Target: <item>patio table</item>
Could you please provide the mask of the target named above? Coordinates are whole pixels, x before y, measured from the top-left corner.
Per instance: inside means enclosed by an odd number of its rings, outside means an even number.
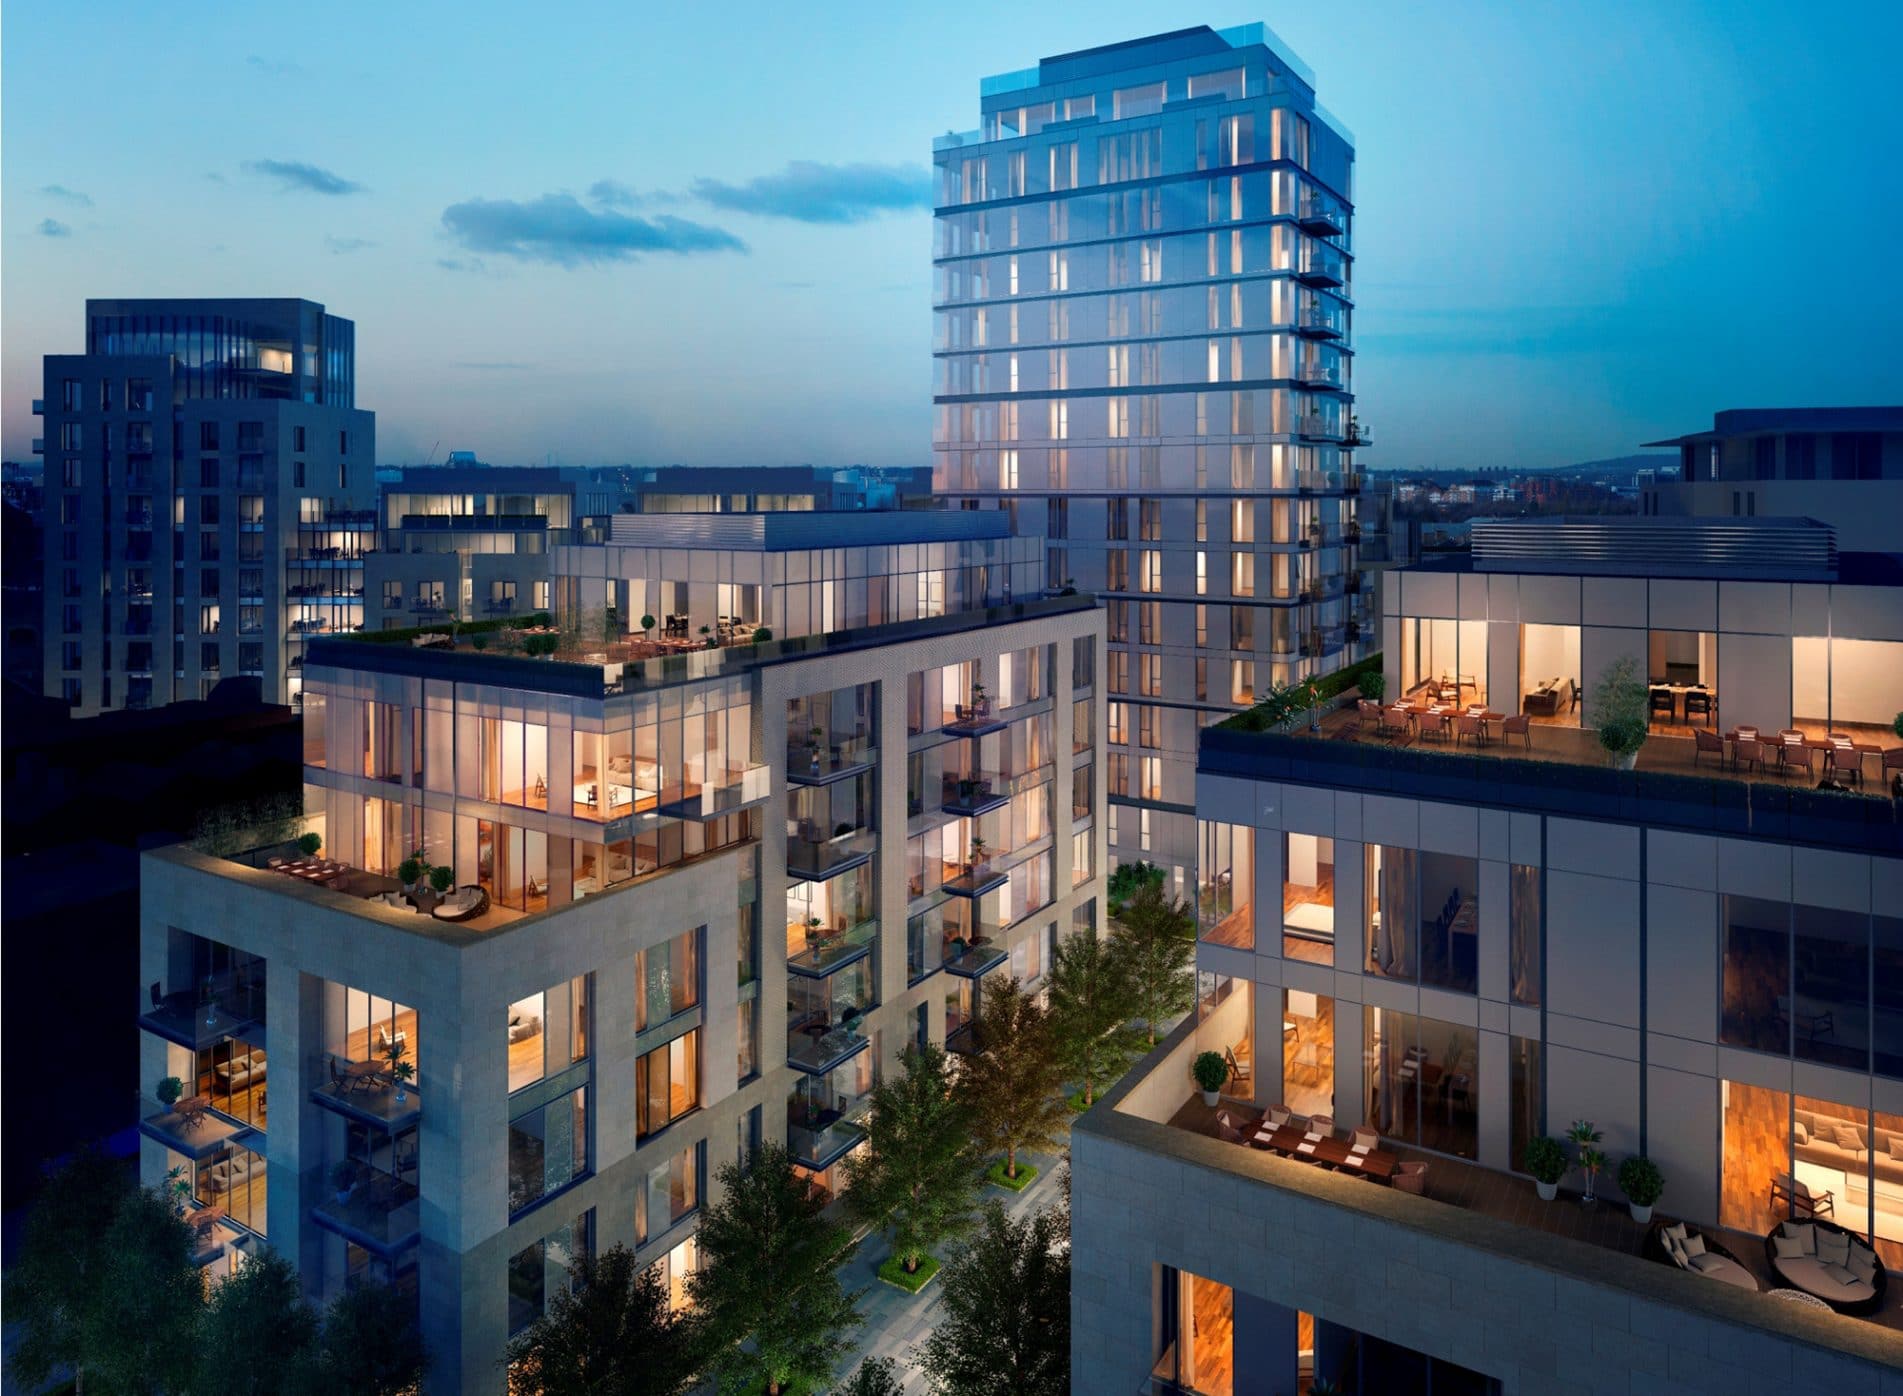
[[[1366,1175],[1382,1183],[1390,1182],[1400,1162],[1398,1155],[1379,1147],[1360,1153],[1355,1152],[1348,1142],[1330,1134],[1311,1139],[1305,1127],[1292,1121],[1277,1129],[1257,1132],[1250,1145],[1302,1161],[1321,1163]]]

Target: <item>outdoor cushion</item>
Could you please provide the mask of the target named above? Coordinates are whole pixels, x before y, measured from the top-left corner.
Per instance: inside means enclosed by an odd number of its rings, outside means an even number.
[[[1782,1234],[1799,1240],[1802,1244],[1804,1255],[1816,1255],[1816,1229],[1808,1223],[1797,1223],[1786,1221],[1782,1227]]]
[[[1784,1236],[1773,1237],[1777,1257],[1781,1259],[1793,1259],[1802,1257],[1805,1253],[1802,1242],[1795,1238]]]
[[[1832,1126],[1837,1146],[1852,1152],[1861,1152],[1865,1146],[1860,1129],[1856,1125],[1845,1123],[1836,1123]]]
[[[1705,1243],[1702,1235],[1689,1234],[1684,1243],[1684,1251],[1689,1260],[1695,1262],[1697,1258],[1705,1254]]]
[[[1888,1151],[1891,1159],[1903,1160],[1903,1134],[1892,1134],[1888,1142]]]
[[[1876,1258],[1873,1251],[1862,1246],[1852,1246],[1846,1265],[1856,1280],[1866,1283],[1872,1282],[1876,1266]]]
[[[1801,1145],[1809,1143],[1810,1137],[1806,1125],[1800,1121],[1794,1121],[1792,1126],[1794,1143]]]
[[[1816,1233],[1816,1252],[1818,1260],[1826,1266],[1843,1266],[1848,1258],[1851,1247],[1849,1237],[1836,1232],[1821,1230]]]
[[[1681,1243],[1685,1240],[1688,1233],[1686,1224],[1681,1222],[1664,1227],[1661,1232],[1667,1238]]]
[[[1836,1263],[1822,1263],[1820,1268],[1825,1275],[1836,1281],[1839,1285],[1848,1286],[1855,1283],[1856,1278],[1852,1272],[1844,1266]]]
[[[1725,1258],[1714,1253],[1706,1253],[1695,1257],[1690,1261],[1691,1268],[1702,1273],[1718,1270],[1730,1263]]]

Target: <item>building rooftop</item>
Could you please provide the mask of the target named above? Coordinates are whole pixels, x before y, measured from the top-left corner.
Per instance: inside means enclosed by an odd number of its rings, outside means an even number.
[[[1731,409],[1715,413],[1713,428],[1642,444],[1651,447],[1668,447],[1709,441],[1715,438],[1760,433],[1802,432],[1903,432],[1903,406],[1874,406],[1870,407],[1823,407]]]
[[[1495,720],[1491,740],[1478,746],[1423,740],[1419,721],[1385,738],[1351,707],[1324,714],[1318,730],[1249,731],[1246,713],[1202,732],[1198,753],[1198,773],[1301,783],[1375,794],[1472,803],[1571,817],[1608,819],[1711,833],[1771,838],[1850,851],[1903,853],[1903,805],[1883,793],[1880,746],[1864,732],[1856,738],[1866,748],[1862,789],[1842,790],[1823,782],[1821,752],[1807,769],[1774,762],[1762,770],[1737,770],[1699,749],[1691,735],[1649,734],[1633,772],[1613,769],[1592,730],[1533,722],[1526,745],[1501,739]]]
[[[619,514],[612,519],[609,546],[712,549],[759,552],[800,551],[858,546],[883,546],[1009,538],[1008,516],[997,510],[836,510],[832,511],[775,511],[748,513],[683,513]]]
[[[1838,567],[1835,530],[1808,518],[1740,517],[1618,516],[1474,519],[1470,531],[1472,564],[1475,571],[1518,573],[1835,581]]]

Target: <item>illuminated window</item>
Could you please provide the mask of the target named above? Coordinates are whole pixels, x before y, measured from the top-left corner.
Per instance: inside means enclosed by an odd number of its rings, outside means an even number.
[[[1160,550],[1145,549],[1141,551],[1140,558],[1141,573],[1140,582],[1140,590],[1146,593],[1156,593],[1162,591],[1162,554]]]

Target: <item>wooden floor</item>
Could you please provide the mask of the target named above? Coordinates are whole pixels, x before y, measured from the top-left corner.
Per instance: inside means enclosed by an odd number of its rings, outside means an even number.
[[[391,1032],[393,1037],[399,1034],[406,1049],[404,1058],[414,1066],[419,1062],[418,1016],[415,1010],[398,1005],[393,1018],[385,1017],[374,1023],[347,1033],[340,1056],[352,1062],[374,1061],[388,1065],[389,1059],[381,1047],[377,1029]]]
[[[1334,908],[1335,877],[1333,864],[1320,864],[1318,868],[1318,883],[1310,888],[1284,882],[1283,907],[1285,916],[1299,906],[1309,904]],[[1333,941],[1320,941],[1289,934],[1283,933],[1283,954],[1285,958],[1331,966],[1335,958]]]
[[[1190,1279],[1194,1328],[1193,1354],[1195,1367],[1193,1389],[1202,1396],[1232,1396],[1234,1380],[1233,1346],[1234,1342],[1234,1313],[1233,1290],[1228,1286],[1192,1274]]]

